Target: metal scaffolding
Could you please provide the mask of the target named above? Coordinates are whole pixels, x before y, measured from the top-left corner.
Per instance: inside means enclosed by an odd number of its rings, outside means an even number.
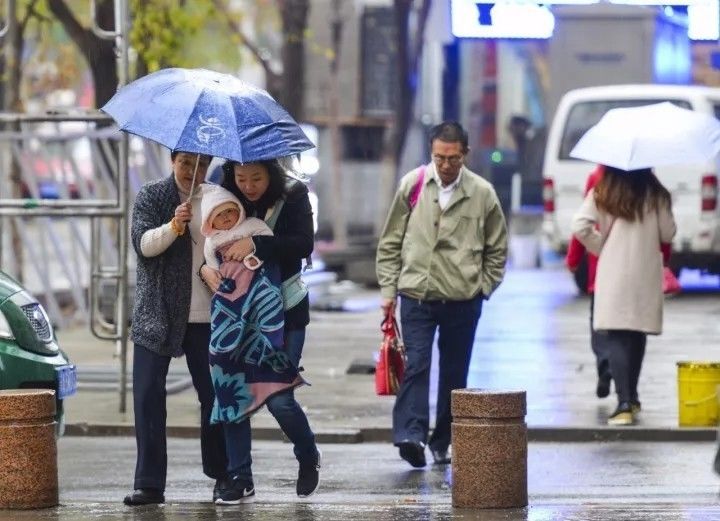
[[[77,199],[65,198],[52,199],[42,198],[37,192],[35,197],[16,199],[8,198],[0,191],[0,223],[6,218],[45,217],[49,223],[52,218],[89,218],[91,230],[89,253],[90,257],[90,328],[98,338],[114,341],[119,359],[119,412],[126,412],[127,388],[128,313],[129,178],[129,138],[124,132],[114,137],[117,141],[117,153],[106,155],[117,159],[116,184],[115,197],[106,199],[81,198]],[[25,139],[34,139],[32,133],[26,134],[22,131],[33,124],[52,123],[80,122],[96,128],[98,123],[107,125],[111,120],[101,113],[33,115],[0,113],[0,126],[6,129],[0,136],[10,145],[4,157],[5,167],[12,163],[23,169],[22,149],[12,147]],[[95,17],[95,0],[90,0],[92,31],[100,38],[115,41],[119,87],[125,85],[129,78],[129,10],[127,0],[114,0],[115,28],[111,31],[100,28]],[[97,329],[95,301],[99,282],[104,280],[116,281],[117,287],[117,304],[115,309],[114,326],[110,333]],[[104,217],[116,220],[117,262],[112,266],[103,266],[101,252],[101,221]],[[9,0],[5,26],[0,27],[0,37],[6,36],[14,30],[16,0]]]

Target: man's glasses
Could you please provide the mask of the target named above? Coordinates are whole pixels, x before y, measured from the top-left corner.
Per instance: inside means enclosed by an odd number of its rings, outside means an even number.
[[[463,157],[462,155],[445,156],[434,154],[432,157],[434,163],[438,166],[442,166],[446,161],[452,166],[457,166],[461,164]]]

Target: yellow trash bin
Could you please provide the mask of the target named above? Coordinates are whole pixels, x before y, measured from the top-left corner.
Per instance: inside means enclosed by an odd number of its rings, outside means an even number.
[[[719,418],[718,393],[718,386],[720,386],[720,362],[684,361],[686,362],[677,362],[678,374],[678,414],[680,426],[717,426]]]

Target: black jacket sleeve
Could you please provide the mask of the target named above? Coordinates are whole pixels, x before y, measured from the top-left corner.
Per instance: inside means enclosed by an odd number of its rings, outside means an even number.
[[[314,233],[312,213],[307,187],[299,182],[293,185],[286,196],[286,200],[277,219],[273,236],[253,236],[256,249],[255,255],[263,261],[276,261],[283,264],[294,261],[298,262],[312,253],[314,245]]]

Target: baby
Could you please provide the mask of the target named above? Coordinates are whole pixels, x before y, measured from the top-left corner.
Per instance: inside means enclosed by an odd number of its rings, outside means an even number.
[[[264,221],[256,218],[245,218],[245,213],[239,201],[232,193],[217,185],[205,185],[201,206],[201,231],[205,239],[204,253],[207,264],[220,272],[221,284],[211,299],[210,309],[211,329],[208,356],[210,374],[215,392],[211,423],[235,423],[252,414],[265,404],[269,396],[304,383],[290,357],[284,350],[284,317],[280,270],[276,262],[263,263],[254,255],[248,255],[241,261],[232,260],[224,261],[223,255],[236,241],[256,235],[272,235],[272,231]]]
[[[234,261],[223,262],[223,253],[237,240],[256,235],[272,235],[272,231],[263,220],[255,218],[245,218],[245,213],[239,200],[230,192],[219,185],[204,185],[201,207],[202,222],[201,232],[205,238],[204,254],[207,265],[220,272],[222,279],[218,292],[233,302],[245,294],[252,278],[254,271],[262,265],[262,261],[253,254],[246,256],[241,263]]]

